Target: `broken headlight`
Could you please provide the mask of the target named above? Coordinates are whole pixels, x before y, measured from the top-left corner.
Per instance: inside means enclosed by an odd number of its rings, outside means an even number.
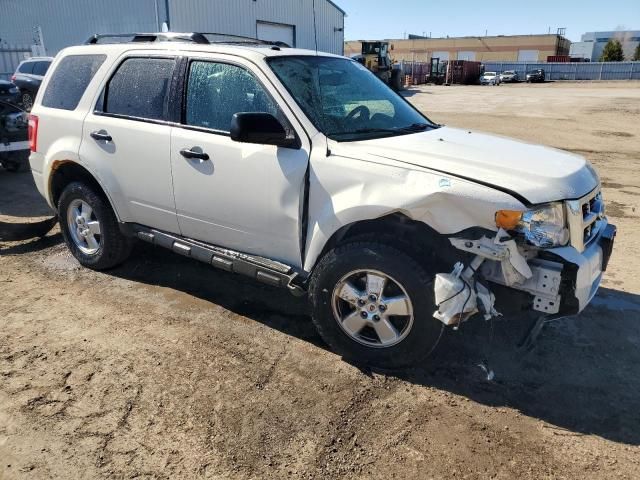
[[[564,211],[564,207],[562,203],[553,203],[524,211],[502,210],[496,212],[496,225],[508,231],[516,232],[522,235],[529,243],[542,248],[547,248],[566,245],[569,239],[569,233],[566,227],[566,223]]]

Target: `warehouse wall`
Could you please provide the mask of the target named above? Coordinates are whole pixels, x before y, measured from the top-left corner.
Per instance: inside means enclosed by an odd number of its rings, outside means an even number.
[[[178,31],[202,31],[240,34],[255,37],[257,21],[262,21],[295,25],[296,43],[297,48],[315,49],[313,21],[313,0],[170,0],[170,9],[171,29]],[[325,0],[315,0],[316,14],[318,49],[330,53],[342,54],[344,42],[343,26],[344,16],[332,3]]]
[[[493,61],[497,60],[516,61],[523,56],[534,55],[534,60],[545,61],[549,55],[568,55],[570,42],[566,38],[555,35],[522,35],[518,36],[471,37],[388,40],[393,48],[391,54],[393,59],[398,61],[405,60],[427,61],[433,56],[448,54],[449,60],[466,59],[473,59],[477,61]],[[360,53],[362,44],[358,41],[350,41],[345,43],[345,55],[350,56]]]
[[[0,0],[0,40],[10,43],[29,44],[33,43],[33,31],[36,26],[41,26],[47,54],[54,55],[63,48],[82,43],[95,33],[113,33],[143,31],[157,31],[159,27],[156,21],[156,2],[152,0],[25,0]],[[164,17],[164,0],[157,0],[160,23]]]
[[[44,42],[48,55],[54,55],[64,47],[83,43],[93,33],[118,33],[158,31],[166,16],[164,0],[0,0],[0,40],[12,44],[33,44],[33,30],[39,25],[42,29]],[[297,47],[315,49],[313,22],[313,0],[168,0],[171,31],[218,31],[224,33],[245,35],[255,37],[257,20],[295,25]],[[318,50],[342,54],[344,42],[344,15],[335,5],[326,0],[315,0],[317,25]]]

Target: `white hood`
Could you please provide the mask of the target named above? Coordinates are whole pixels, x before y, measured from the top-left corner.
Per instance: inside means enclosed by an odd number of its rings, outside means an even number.
[[[362,158],[362,154],[398,161],[473,180],[496,187],[504,191],[513,192],[534,204],[582,197],[596,187],[599,182],[597,175],[586,159],[581,156],[552,148],[528,143],[503,137],[447,127],[442,127],[434,130],[413,134],[357,142],[339,143],[332,149],[335,154]]]

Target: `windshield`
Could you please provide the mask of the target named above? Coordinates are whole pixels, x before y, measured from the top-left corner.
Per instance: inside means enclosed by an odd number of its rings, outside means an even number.
[[[316,56],[282,56],[269,59],[269,65],[314,125],[328,137],[338,141],[352,141],[413,133],[437,127],[376,77],[362,65],[350,59]]]
[[[485,75],[486,76],[490,77],[495,76],[496,76],[496,72],[486,72]]]

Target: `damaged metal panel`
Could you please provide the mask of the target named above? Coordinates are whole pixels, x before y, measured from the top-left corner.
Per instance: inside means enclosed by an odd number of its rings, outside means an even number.
[[[311,162],[308,237],[304,269],[309,272],[326,243],[339,228],[358,221],[378,218],[399,211],[413,220],[424,222],[440,234],[451,234],[472,227],[480,227],[490,230],[496,230],[494,217],[496,209],[523,209],[523,204],[508,194],[477,183],[399,162],[367,155],[360,159],[348,156],[350,148],[336,142],[330,142],[329,147],[331,154],[325,157],[314,157]]]

